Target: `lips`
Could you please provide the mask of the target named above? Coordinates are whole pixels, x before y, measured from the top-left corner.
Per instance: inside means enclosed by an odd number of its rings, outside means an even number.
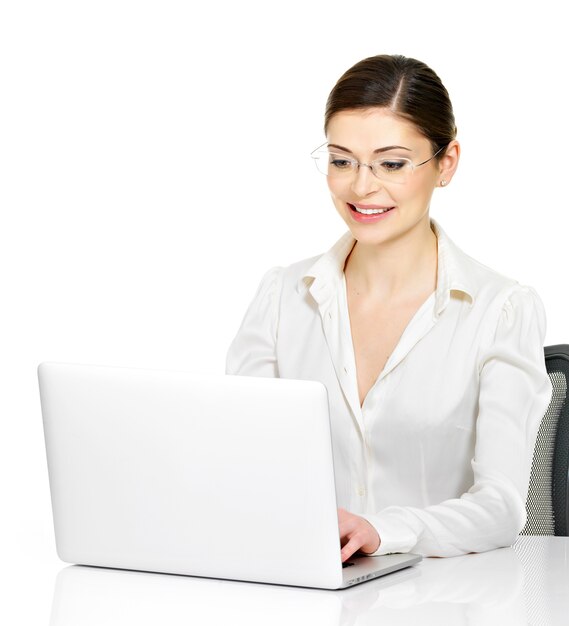
[[[358,205],[347,203],[351,210],[360,214],[365,215],[380,215],[385,213],[396,207],[393,206],[389,207],[377,205]]]

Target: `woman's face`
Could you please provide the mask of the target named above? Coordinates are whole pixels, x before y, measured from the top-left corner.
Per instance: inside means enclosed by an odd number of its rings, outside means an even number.
[[[327,182],[336,208],[357,241],[364,243],[381,243],[398,238],[415,227],[429,228],[429,206],[433,191],[443,177],[442,166],[434,159],[412,171],[405,183],[385,182],[377,178],[367,166],[360,167],[351,173],[340,176],[327,176]],[[336,114],[330,120],[327,131],[328,150],[365,163],[370,163],[379,158],[408,158],[416,165],[434,156],[431,144],[416,128],[412,123],[396,116],[387,109],[378,107],[373,109],[342,111]],[[381,215],[370,212],[382,208],[391,209]],[[358,212],[362,208],[366,213]]]

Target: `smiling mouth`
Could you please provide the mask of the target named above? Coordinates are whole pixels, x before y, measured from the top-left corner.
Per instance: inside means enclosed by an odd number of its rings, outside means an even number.
[[[360,208],[350,203],[347,203],[351,210],[352,210],[363,215],[376,215],[384,213],[389,211],[395,208],[395,207],[376,208],[372,208],[368,209]]]

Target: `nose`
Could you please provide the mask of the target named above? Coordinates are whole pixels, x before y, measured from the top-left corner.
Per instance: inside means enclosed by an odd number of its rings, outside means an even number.
[[[381,186],[380,182],[376,176],[373,173],[370,166],[365,164],[360,164],[354,175],[351,187],[353,192],[360,197],[365,197],[371,193],[375,193]]]

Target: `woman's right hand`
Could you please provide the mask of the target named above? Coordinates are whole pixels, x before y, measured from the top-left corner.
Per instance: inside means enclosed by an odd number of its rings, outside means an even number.
[[[357,515],[353,514],[342,508],[338,508],[338,515],[341,547],[342,545],[341,554],[342,562],[344,562],[359,550],[365,554],[371,554],[377,550],[381,544],[381,540],[377,531],[367,520]]]

